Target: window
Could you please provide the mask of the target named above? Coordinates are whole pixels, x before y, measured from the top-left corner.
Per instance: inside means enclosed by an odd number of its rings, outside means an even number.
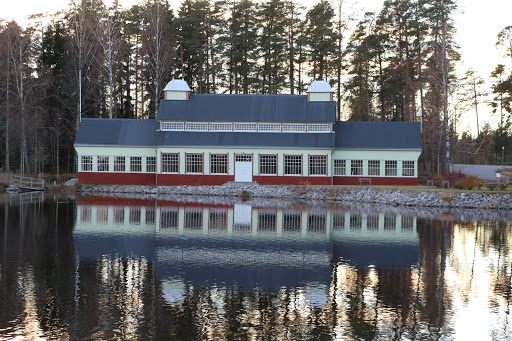
[[[298,124],[286,123],[282,125],[282,131],[285,132],[305,132],[306,130],[306,124]]]
[[[199,131],[208,131],[208,123],[201,123],[191,122],[187,122],[186,125],[186,130]]]
[[[362,227],[362,216],[361,214],[353,213],[354,214],[350,214],[350,218],[349,225],[351,230],[360,230]]]
[[[146,224],[150,225],[155,224],[155,208],[153,207],[146,207],[145,216],[145,220]]]
[[[284,158],[284,174],[287,175],[302,175],[302,155],[285,155]]]
[[[308,124],[307,127],[307,131],[310,132],[330,132],[331,130],[331,125],[329,124]]]
[[[336,230],[343,230],[345,226],[345,213],[343,212],[339,212],[341,213],[334,213],[333,218],[333,229]]]
[[[380,161],[378,160],[369,160],[368,163],[368,175],[376,176],[380,176]]]
[[[211,154],[210,157],[210,174],[227,174],[228,172],[228,155],[226,154]]]
[[[83,222],[91,222],[92,212],[92,207],[90,206],[81,206],[80,213],[80,221]]]
[[[402,161],[402,176],[414,176],[415,166],[415,161]]]
[[[124,172],[125,170],[125,157],[116,157],[118,156],[114,157],[114,172]]]
[[[412,231],[414,226],[414,217],[412,216],[402,216],[401,223],[401,230],[404,231]]]
[[[232,123],[210,123],[210,131],[231,131],[233,127]]]
[[[123,224],[124,222],[124,216],[125,210],[124,212],[124,207],[114,207],[113,213],[114,217],[114,223]]]
[[[276,216],[276,212],[274,211],[259,211],[258,216],[258,231],[272,232],[276,232],[277,231]]]
[[[146,172],[151,173],[155,173],[156,171],[156,157],[147,157],[146,160]]]
[[[184,228],[190,230],[202,230],[203,224],[203,213],[202,209],[191,208],[187,208],[184,212]]]
[[[259,174],[262,175],[277,175],[277,155],[260,155],[259,158]]]
[[[255,123],[235,123],[234,126],[234,131],[256,131],[257,129],[257,124]]]
[[[252,155],[248,154],[239,154],[235,155],[235,162],[252,162]]]
[[[142,157],[130,157],[130,172],[142,172]]]
[[[379,228],[379,215],[377,214],[368,214],[367,217],[367,230],[378,230]]]
[[[385,161],[385,176],[397,176],[397,161]]]
[[[81,171],[92,171],[92,167],[93,163],[92,160],[92,156],[81,156]]]
[[[141,208],[139,207],[130,207],[129,210],[129,220],[130,224],[140,224],[141,222]]]
[[[162,172],[165,173],[178,173],[179,171],[179,154],[177,153],[162,153],[161,156],[162,168]]]
[[[208,226],[210,231],[227,231],[228,223],[228,215],[227,210],[222,210],[210,209],[209,216],[209,226]]]
[[[265,132],[280,132],[281,130],[281,124],[279,123],[259,123],[258,126],[258,131]]]
[[[203,173],[203,154],[186,154],[186,173]]]
[[[346,160],[334,160],[334,175],[346,175]]]
[[[351,160],[351,175],[355,175],[358,176],[363,175],[363,161],[361,160]]]
[[[97,159],[97,170],[100,172],[108,172],[109,170],[109,157],[107,156],[98,156]]]
[[[319,156],[309,156],[309,175],[327,175],[327,157],[326,155],[323,155]]]
[[[283,212],[283,232],[301,232],[301,212],[299,211],[294,211],[290,212]]]
[[[159,224],[160,228],[165,229],[176,229],[178,228],[179,220],[179,210],[176,208],[161,208],[160,213],[160,220]]]
[[[390,214],[385,214],[384,219],[384,229],[387,230],[395,230],[396,224],[396,215]]]
[[[308,231],[313,232],[320,232],[325,233],[326,231],[326,215],[323,213],[309,213],[308,216]]]
[[[97,223],[107,223],[108,221],[108,206],[97,206],[96,217],[97,219]]]
[[[161,130],[184,130],[184,122],[161,122]]]

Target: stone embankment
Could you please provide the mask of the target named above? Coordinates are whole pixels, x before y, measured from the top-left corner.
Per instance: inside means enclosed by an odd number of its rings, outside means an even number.
[[[471,192],[449,191],[425,191],[394,189],[381,189],[369,187],[341,187],[319,186],[276,186],[231,184],[220,186],[124,186],[120,185],[110,186],[82,186],[79,192],[83,194],[145,194],[162,196],[190,195],[226,197],[239,197],[243,199],[256,198],[267,198],[293,200],[303,200],[326,201],[352,204],[357,203],[377,205],[413,207],[462,208],[493,210],[512,210],[512,192]]]

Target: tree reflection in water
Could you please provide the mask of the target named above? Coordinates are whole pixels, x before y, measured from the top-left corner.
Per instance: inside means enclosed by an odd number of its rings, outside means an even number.
[[[149,199],[83,197],[78,199],[52,199],[5,202],[0,210],[3,226],[0,230],[0,338],[111,339],[291,339],[403,339],[478,338],[509,339],[511,323],[509,319],[512,287],[510,223],[481,221],[462,222],[450,219],[433,219],[375,211],[350,211],[343,209],[321,209],[304,206],[274,207],[251,207],[249,203],[233,204],[202,204]]]

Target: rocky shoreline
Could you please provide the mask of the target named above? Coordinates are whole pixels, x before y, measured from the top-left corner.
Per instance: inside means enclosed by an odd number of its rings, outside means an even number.
[[[512,192],[470,192],[448,191],[411,191],[400,189],[381,189],[369,187],[341,187],[319,186],[287,186],[281,185],[277,186],[248,184],[227,184],[220,186],[145,186],[125,185],[83,186],[78,190],[80,194],[92,195],[111,194],[138,194],[158,196],[175,196],[179,195],[208,196],[248,199],[255,198],[265,198],[291,200],[299,200],[333,202],[343,204],[364,204],[390,206],[460,209],[503,210],[508,211],[512,209]]]

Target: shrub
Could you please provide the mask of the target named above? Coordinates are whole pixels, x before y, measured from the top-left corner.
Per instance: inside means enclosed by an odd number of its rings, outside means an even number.
[[[442,186],[442,182],[444,179],[443,175],[439,174],[436,174],[433,178],[433,180],[434,186],[439,187],[441,187]]]
[[[478,181],[479,183],[479,178],[476,176],[467,176],[462,179],[462,181],[463,187],[468,190],[472,190],[473,188],[477,187]]]

